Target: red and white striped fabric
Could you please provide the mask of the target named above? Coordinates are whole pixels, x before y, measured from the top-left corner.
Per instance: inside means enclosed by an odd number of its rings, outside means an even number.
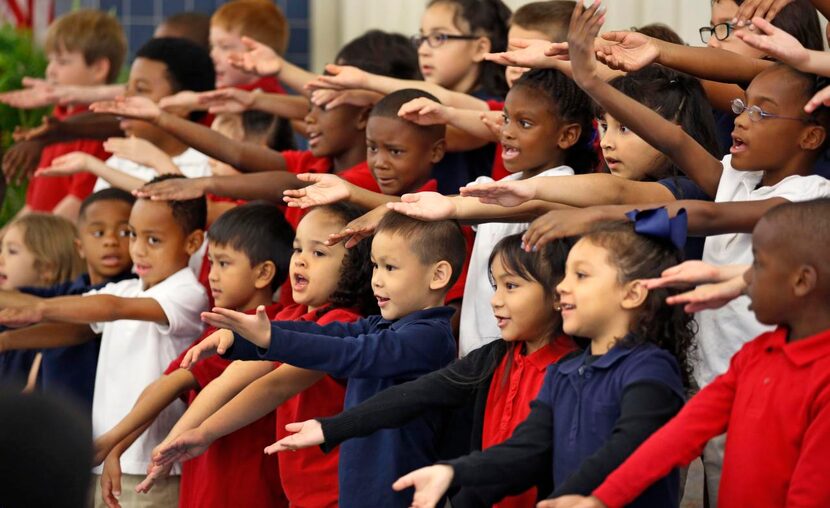
[[[7,22],[22,28],[31,28],[35,34],[42,35],[50,24],[54,17],[54,0],[0,0],[0,23]]]

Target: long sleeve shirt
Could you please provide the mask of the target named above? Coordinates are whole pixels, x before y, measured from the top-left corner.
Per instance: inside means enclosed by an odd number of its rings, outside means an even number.
[[[686,464],[697,457],[709,438],[728,432],[718,502],[720,507],[830,507],[830,483],[826,480],[830,465],[830,330],[788,344],[786,328],[779,328],[772,332],[765,333],[743,347],[732,359],[729,369],[697,394],[676,417],[648,440],[593,493],[610,507],[622,506],[671,468]]]
[[[385,320],[380,316],[374,316],[351,323],[333,323],[323,326],[310,322],[272,322],[271,342],[267,350],[258,348],[256,358],[279,361],[303,368],[322,371],[334,376],[348,379],[344,407],[348,409],[393,385],[411,380],[445,366],[455,357],[456,348],[449,320],[455,311],[452,307],[439,307],[418,311],[396,321]],[[341,446],[339,470],[340,488],[340,506],[344,508],[372,506],[405,507],[411,503],[411,493],[396,493],[390,487],[399,476],[435,462],[437,455],[433,426],[427,418],[418,418],[399,428],[382,430],[366,437],[348,441]],[[250,355],[250,348],[242,347],[239,351],[246,356]],[[236,357],[236,340],[229,356]],[[245,338],[237,335],[238,341]]]

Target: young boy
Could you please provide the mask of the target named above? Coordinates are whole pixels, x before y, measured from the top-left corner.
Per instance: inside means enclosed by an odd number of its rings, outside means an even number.
[[[189,365],[202,354],[219,351],[233,357],[279,360],[297,367],[324,371],[336,377],[348,378],[344,407],[348,409],[387,387],[419,376],[445,365],[455,357],[455,345],[449,321],[454,309],[442,306],[446,292],[456,279],[464,258],[464,242],[457,223],[450,221],[427,223],[390,213],[381,221],[372,244],[372,260],[375,267],[372,283],[382,314],[350,323],[334,323],[324,326],[308,322],[269,322],[263,311],[252,316],[217,308],[214,313],[204,313],[204,319],[211,325],[234,329],[238,336],[222,329],[191,349],[182,366]],[[410,506],[406,496],[392,491],[390,487],[396,473],[414,465],[427,463],[435,456],[433,431],[425,418],[399,429],[379,431],[371,436],[345,443],[340,448],[339,478],[341,507],[372,506]],[[243,338],[268,351],[254,349]]]
[[[103,287],[106,283],[115,282],[134,277],[130,270],[132,266],[129,254],[129,238],[128,220],[135,197],[119,189],[107,189],[90,195],[81,203],[78,222],[79,238],[78,245],[81,256],[86,262],[87,272],[73,281],[46,288],[21,288],[19,292],[0,292],[0,307],[11,307],[34,303],[37,299],[80,294]],[[73,346],[43,350],[38,380],[38,385],[43,391],[57,393],[80,405],[87,412],[91,411],[96,367],[100,342],[95,340]],[[18,331],[8,331],[5,335],[15,335]]]
[[[113,155],[104,163],[78,152],[67,154],[53,161],[51,165],[37,173],[41,175],[65,175],[85,171],[92,172],[99,177],[95,184],[95,191],[112,185],[129,191],[139,187],[159,173],[181,173],[189,178],[210,175],[208,158],[165,131],[145,122],[127,120],[120,123],[125,135],[148,141],[160,150],[136,150],[135,161]],[[149,41],[140,48],[132,65],[126,95],[145,97],[154,102],[182,90],[203,91],[211,88],[214,77],[212,64],[206,52],[194,43],[183,39],[169,38],[156,38]]]
[[[210,262],[210,286],[218,306],[252,314],[259,305],[266,305],[266,314],[272,318],[282,306],[272,303],[273,292],[286,280],[293,236],[293,232],[274,205],[251,202],[226,212],[211,227],[208,253]],[[273,411],[266,416],[215,442],[206,453],[182,464],[179,507],[222,507],[234,505],[256,508],[288,506],[280,484],[276,457],[264,456],[261,444],[274,437],[275,415]],[[153,421],[163,409],[180,397],[192,403],[199,391],[223,372],[230,362],[215,356],[198,363],[190,370],[178,368],[183,359],[182,355],[170,363],[164,375],[145,388],[132,410],[114,427],[96,439],[96,455],[98,463],[106,455],[101,482],[104,501],[114,502],[120,495],[121,486],[119,464],[121,455],[134,441],[137,436],[134,432]],[[216,330],[208,329],[194,344]]]
[[[114,82],[120,72],[126,52],[126,38],[116,17],[97,10],[78,10],[59,17],[50,27],[47,33],[45,47],[49,61],[46,71],[46,80],[48,85],[63,85],[86,86],[101,85]],[[56,178],[31,178],[27,189],[25,206],[18,212],[18,216],[34,211],[51,212],[68,218],[73,221],[77,219],[81,201],[91,193],[96,177],[90,173],[82,172],[73,175]],[[43,149],[38,167],[42,168],[49,167],[54,159],[64,154],[79,151],[101,160],[109,157],[99,140],[79,139],[63,143],[52,144]],[[62,120],[86,111],[86,106],[56,106],[52,114],[56,118]]]
[[[0,311],[0,323],[15,325],[49,321],[89,325],[85,327],[44,325],[19,331],[31,333],[31,339],[22,347],[41,348],[72,345],[93,339],[95,333],[102,333],[92,408],[94,438],[115,425],[131,408],[143,388],[161,375],[165,366],[184,350],[202,331],[199,313],[207,306],[207,295],[188,266],[189,257],[202,245],[206,210],[205,199],[163,202],[138,199],[129,215],[130,253],[138,279],[125,280],[79,296],[69,296],[40,301],[28,307]],[[121,465],[127,486],[120,502],[130,504],[128,496],[146,472],[151,450],[164,437],[183,410],[183,405],[177,404],[163,413],[122,457]],[[151,501],[160,506],[176,506],[178,501],[178,480],[170,478],[162,488],[154,489]],[[156,178],[182,178],[175,174]]]
[[[754,264],[744,275],[753,311],[759,322],[778,327],[746,344],[733,356],[728,370],[694,396],[677,416],[647,440],[587,498],[568,497],[539,504],[550,507],[622,507],[673,467],[686,465],[698,456],[709,439],[727,432],[727,443],[718,500],[722,508],[739,507],[825,506],[830,505],[830,487],[825,480],[830,452],[830,271],[830,263],[825,250],[830,241],[830,199],[783,204],[768,211],[755,227],[752,237]],[[796,240],[784,243],[779,240],[785,236]]]

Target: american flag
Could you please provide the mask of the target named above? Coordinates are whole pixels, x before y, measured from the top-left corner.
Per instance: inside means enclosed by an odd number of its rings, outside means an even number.
[[[54,0],[0,0],[0,24],[5,23],[10,23],[18,27],[31,29],[37,34],[43,34],[48,26],[54,18]]]

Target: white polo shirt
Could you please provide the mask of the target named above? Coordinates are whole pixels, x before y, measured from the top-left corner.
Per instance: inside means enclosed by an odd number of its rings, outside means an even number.
[[[460,319],[459,356],[463,356],[484,345],[500,338],[500,331],[497,325],[490,302],[494,292],[490,282],[488,261],[494,247],[502,238],[525,231],[529,227],[528,223],[493,223],[480,224],[476,228],[476,236],[468,268]],[[570,166],[560,166],[542,172],[535,177],[550,176],[567,176],[575,174]],[[469,185],[493,182],[492,178],[481,176]],[[514,173],[502,179],[503,182],[521,179],[521,173]]]
[[[92,413],[93,435],[96,439],[117,424],[132,408],[141,392],[151,383],[162,376],[169,363],[202,333],[201,312],[207,309],[208,301],[205,290],[189,268],[185,268],[145,291],[141,279],[131,279],[109,284],[100,289],[88,292],[84,296],[104,294],[122,297],[149,298],[155,299],[163,309],[168,321],[167,326],[148,321],[124,320],[90,324],[91,328],[102,336],[95,382]],[[162,441],[186,408],[181,401],[176,401],[163,411],[150,426],[121,457],[122,472],[126,474],[145,474],[151,458],[152,449]],[[99,466],[93,471],[99,475],[103,469]]]
[[[741,296],[720,309],[697,312],[696,317],[699,326],[698,339],[698,356],[695,368],[695,379],[701,388],[727,370],[731,357],[747,342],[764,332],[775,328],[759,323],[748,307],[750,301],[747,296]],[[818,175],[802,176],[790,176],[771,186],[758,187],[764,172],[738,171],[731,166],[731,154],[722,160],[723,170],[715,198],[716,202],[758,201],[774,198],[782,198],[792,202],[798,202],[830,197],[830,181]],[[745,233],[733,233],[707,237],[704,244],[703,261],[714,265],[751,264],[753,260],[752,251],[752,235]],[[791,241],[783,237],[781,241]]]
[[[173,163],[177,166],[183,175],[189,178],[211,176],[211,170],[208,157],[202,153],[192,148],[189,148],[180,154],[171,158]],[[124,173],[147,182],[148,182],[160,174],[154,169],[113,155],[105,161],[105,164]],[[99,177],[96,182],[93,191],[94,192],[111,187],[110,183]]]

